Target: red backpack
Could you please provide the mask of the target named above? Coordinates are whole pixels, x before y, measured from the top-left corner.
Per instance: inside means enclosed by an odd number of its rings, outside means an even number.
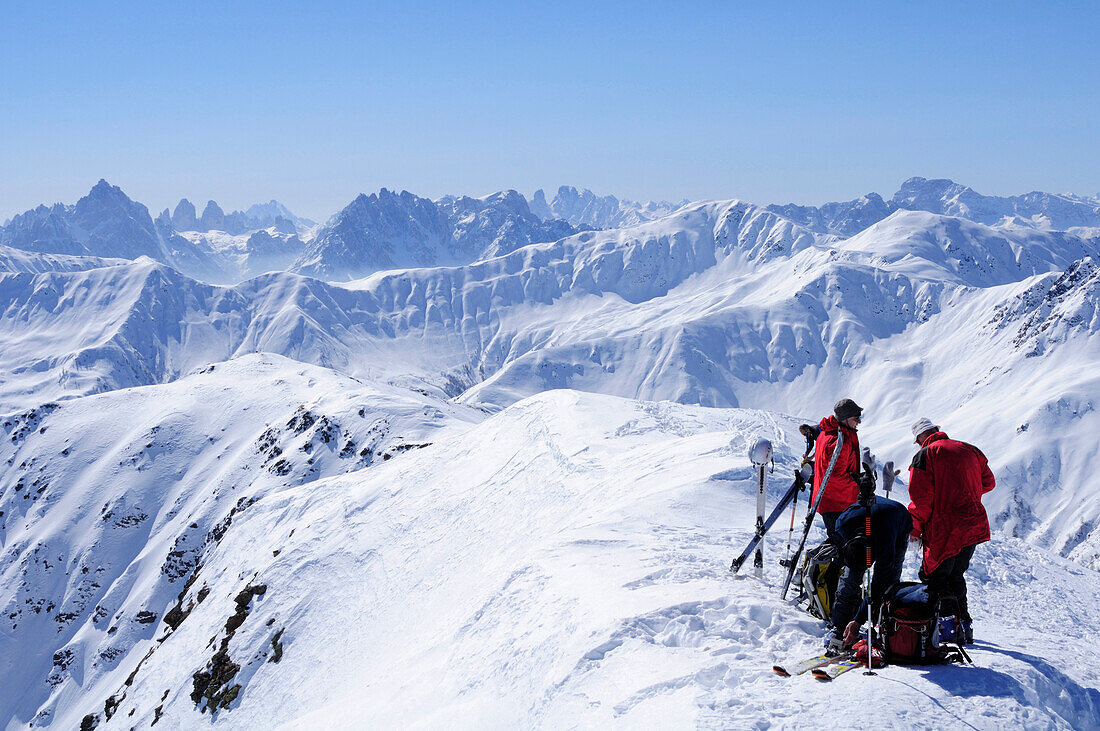
[[[934,599],[929,595],[926,585],[916,582],[902,582],[897,585],[890,598],[883,605],[880,615],[879,627],[884,639],[885,658],[888,663],[899,664],[934,664],[963,661],[965,656],[960,648],[941,644],[939,635],[940,607],[948,602],[954,602],[953,596]]]

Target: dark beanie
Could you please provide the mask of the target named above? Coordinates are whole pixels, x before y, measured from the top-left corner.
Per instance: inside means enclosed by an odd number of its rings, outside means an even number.
[[[839,422],[854,417],[860,417],[862,413],[862,408],[856,404],[853,400],[846,398],[836,403],[834,409],[834,413]]]

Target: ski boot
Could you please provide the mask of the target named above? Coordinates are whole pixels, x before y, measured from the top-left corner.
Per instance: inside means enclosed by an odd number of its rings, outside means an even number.
[[[843,638],[833,627],[827,627],[826,631],[823,637],[823,642],[824,654],[828,656],[832,656],[840,654],[843,650]]]

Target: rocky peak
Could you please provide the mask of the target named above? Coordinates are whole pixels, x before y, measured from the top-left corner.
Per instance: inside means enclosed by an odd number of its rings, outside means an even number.
[[[188,199],[184,198],[179,201],[172,214],[172,223],[174,228],[178,231],[191,231],[198,230],[198,222],[196,209]]]
[[[225,224],[225,216],[224,212],[215,201],[209,200],[200,219],[201,230],[207,231],[212,230],[224,230]]]

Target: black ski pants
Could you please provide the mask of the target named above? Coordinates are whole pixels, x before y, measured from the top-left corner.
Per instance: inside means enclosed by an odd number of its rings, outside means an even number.
[[[928,585],[930,593],[938,597],[943,596],[954,596],[958,603],[959,618],[964,622],[971,622],[971,617],[968,611],[967,594],[967,588],[964,575],[973,556],[976,546],[972,545],[961,550],[959,554],[945,560],[931,573],[926,573],[923,564],[918,575],[920,580]]]
[[[864,554],[848,557],[841,571],[829,622],[841,634],[849,622],[866,617],[867,608],[865,600],[861,603],[861,590],[866,566]],[[874,562],[871,583],[871,590],[876,606],[872,611],[877,611],[877,606],[884,598],[888,589],[899,581],[902,573],[908,534],[900,534],[891,556]]]
[[[837,545],[838,547],[843,545],[843,540],[836,536],[835,529],[836,522],[843,511],[835,511],[837,512],[819,513],[825,526],[828,541]]]

